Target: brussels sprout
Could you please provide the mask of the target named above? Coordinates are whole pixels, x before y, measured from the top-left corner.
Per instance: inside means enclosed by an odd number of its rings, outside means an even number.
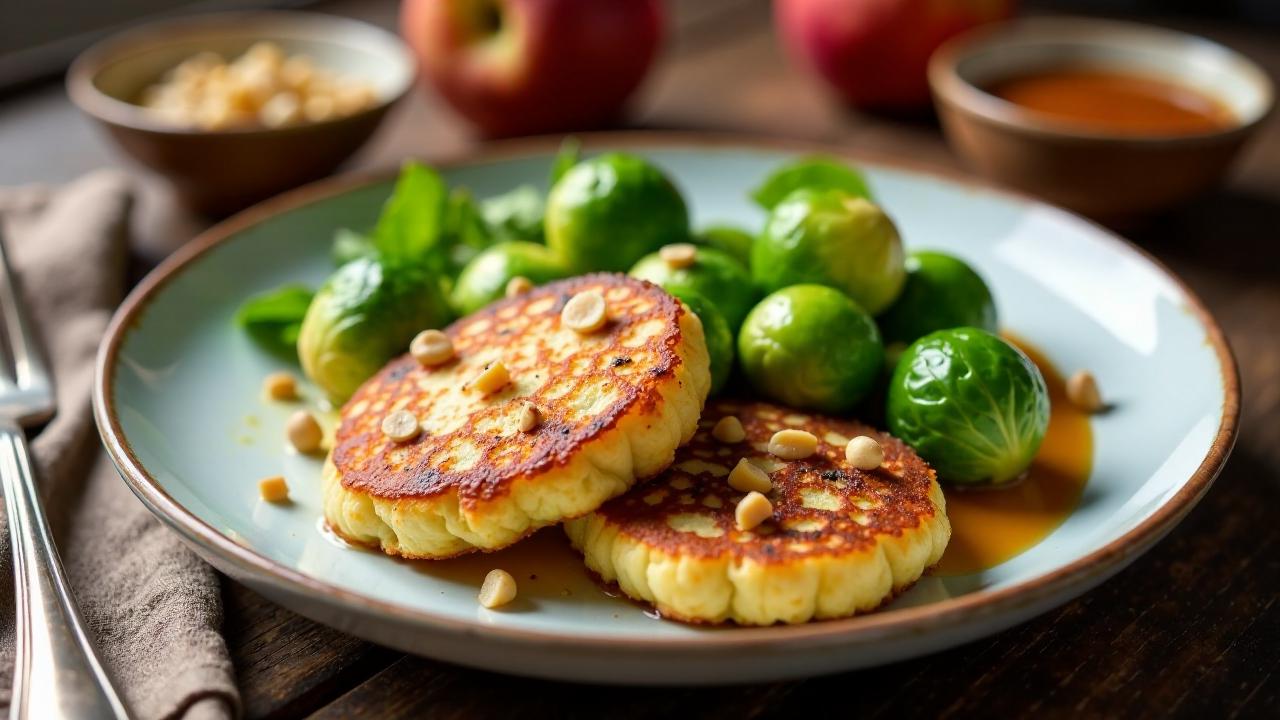
[[[451,319],[437,275],[421,266],[388,264],[375,255],[357,259],[339,268],[319,290],[307,310],[298,336],[298,355],[306,375],[327,393],[333,402],[343,402],[365,381],[393,357],[405,351],[414,335],[423,329],[441,327]]]
[[[842,412],[850,409],[870,392],[882,370],[883,349],[878,330],[870,316],[845,294],[829,287],[809,284],[789,287],[767,296],[750,312],[737,338],[740,364],[751,383],[762,394],[791,406],[830,412]]]
[[[834,189],[841,190],[854,196],[871,200],[872,196],[865,179],[858,170],[837,159],[819,156],[809,156],[780,167],[772,173],[759,188],[752,192],[752,198],[763,208],[771,210],[791,193],[802,188],[816,190]]]
[[[886,342],[910,343],[934,331],[958,327],[977,327],[992,333],[997,330],[997,314],[992,294],[983,279],[966,263],[953,256],[938,252],[918,251],[909,254],[906,261],[907,279],[901,295],[880,318],[880,326]]]
[[[534,186],[524,185],[502,194],[480,201],[479,211],[492,238],[498,241],[510,241],[519,240],[542,243],[544,239],[543,227],[545,203],[542,193]]]
[[[686,290],[698,293],[714,304],[735,332],[759,297],[747,269],[725,253],[711,248],[700,247],[696,249],[695,262],[687,267],[673,268],[656,253],[643,258],[629,271],[631,276],[650,281],[677,295]]]
[[[752,247],[751,270],[756,283],[767,292],[800,283],[815,283],[830,286],[845,292],[871,314],[878,314],[896,299],[905,281],[905,268],[901,241],[893,223],[880,208],[866,200],[839,190],[816,190],[802,189],[794,192],[774,208],[761,235]]]
[[[524,276],[535,284],[542,284],[568,275],[557,256],[545,246],[535,243],[514,241],[497,244],[483,251],[467,264],[458,277],[452,291],[452,305],[459,314],[469,314],[504,296],[507,283],[516,276]]]
[[[673,295],[679,299],[700,319],[709,355],[711,380],[710,397],[718,394],[728,380],[733,367],[734,353],[734,336],[727,321],[711,302],[696,292],[688,289],[672,290]]]
[[[689,235],[688,213],[684,201],[671,181],[657,168],[642,158],[626,154],[612,153],[579,162],[567,171],[552,189],[547,202],[545,226],[548,245],[562,257],[572,271],[625,271],[642,257],[666,244],[686,240]]]
[[[938,471],[940,479],[958,485],[1001,485],[1017,479],[1030,465],[1043,440],[1049,421],[1050,403],[1046,384],[1038,368],[1019,350],[997,336],[977,328],[956,328],[935,332],[916,341],[903,353],[890,382],[887,399],[887,419],[890,431],[909,444]]]
[[[749,233],[739,228],[727,225],[711,225],[695,233],[692,239],[694,243],[723,251],[738,261],[745,267],[749,267],[751,250],[755,237]]]

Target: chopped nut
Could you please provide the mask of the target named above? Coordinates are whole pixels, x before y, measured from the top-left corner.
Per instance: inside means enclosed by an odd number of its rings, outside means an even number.
[[[1069,378],[1066,385],[1066,393],[1069,401],[1078,408],[1088,413],[1097,413],[1105,408],[1096,379],[1089,371],[1078,371]]]
[[[298,399],[297,382],[293,374],[281,371],[272,373],[266,376],[263,386],[265,395],[271,400],[282,401],[289,401]]]
[[[405,442],[415,438],[421,433],[421,426],[416,416],[405,410],[397,410],[384,417],[381,423],[381,430],[388,438],[396,442]]]
[[[286,434],[289,442],[299,453],[310,454],[318,452],[321,448],[323,441],[323,430],[312,413],[306,410],[298,410],[291,415],[286,424]]]
[[[561,314],[561,323],[578,333],[586,334],[596,331],[604,325],[607,319],[605,299],[601,293],[593,290],[581,292],[572,297],[565,305]]]
[[[728,483],[732,488],[741,492],[751,492],[768,493],[772,487],[771,479],[763,469],[743,458],[737,464],[728,475]]]
[[[773,508],[769,500],[762,493],[751,491],[737,505],[735,511],[735,518],[738,529],[743,530],[749,530],[753,529],[772,516]]]
[[[526,433],[530,432],[536,428],[540,422],[541,418],[541,414],[536,405],[528,401],[523,402],[518,415],[518,426],[520,431]]]
[[[721,418],[715,425],[712,430],[712,436],[717,440],[723,443],[729,444],[733,444],[741,442],[745,439],[745,431],[739,419],[735,416],[730,415]]]
[[[288,501],[289,497],[288,492],[288,486],[283,476],[274,476],[263,479],[259,483],[259,491],[261,499],[274,503],[282,503]]]
[[[846,460],[855,468],[861,470],[873,470],[880,467],[884,461],[884,449],[878,441],[868,436],[859,436],[849,440],[846,446]]]
[[[489,395],[499,390],[509,383],[510,379],[509,373],[505,365],[500,360],[492,363],[473,380],[470,387],[484,395]]]
[[[491,609],[506,605],[516,598],[518,588],[514,577],[507,571],[500,569],[494,569],[487,573],[478,595],[478,601],[483,607]]]
[[[428,329],[417,334],[410,343],[410,352],[417,361],[423,366],[436,366],[447,362],[454,357],[454,348],[450,339],[444,332],[434,329]]]
[[[794,429],[784,429],[775,433],[769,441],[769,452],[778,457],[785,460],[796,460],[806,458],[813,454],[817,447],[817,437],[806,431]]]
[[[697,249],[695,245],[688,243],[676,243],[663,246],[659,251],[659,255],[666,265],[673,269],[685,268],[694,264],[696,260]]]
[[[534,285],[532,281],[528,278],[523,276],[513,276],[507,283],[505,287],[505,298],[512,298],[528,292],[533,289]]]

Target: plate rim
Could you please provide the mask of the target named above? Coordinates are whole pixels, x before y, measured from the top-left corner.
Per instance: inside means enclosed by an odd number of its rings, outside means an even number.
[[[347,590],[278,562],[231,539],[168,494],[144,466],[127,442],[115,404],[114,380],[121,348],[152,300],[178,275],[236,234],[284,213],[395,177],[395,169],[349,172],[308,184],[262,202],[213,225],[164,259],[131,290],[111,318],[95,361],[92,404],[101,439],[120,476],[149,510],[183,537],[249,578],[336,607],[443,632],[544,645],[678,651],[739,649],[766,644],[803,642],[807,646],[840,644],[906,634],[916,636],[963,621],[972,622],[1029,606],[1113,574],[1155,544],[1195,506],[1221,471],[1237,439],[1241,406],[1239,369],[1224,332],[1200,299],[1175,272],[1143,249],[1089,219],[965,173],[874,152],[867,152],[825,143],[744,134],[658,131],[614,131],[576,134],[583,148],[666,149],[774,151],[798,154],[828,154],[865,164],[963,184],[969,189],[1052,210],[1086,224],[1119,251],[1143,259],[1179,288],[1217,356],[1224,391],[1223,406],[1214,440],[1198,467],[1171,498],[1135,527],[1109,543],[1050,572],[1006,587],[975,592],[928,604],[806,624],[735,628],[727,632],[676,637],[621,637],[601,633],[568,634],[551,630],[505,627],[445,616]],[[563,139],[557,135],[500,141],[431,161],[435,167],[449,169],[555,152]]]

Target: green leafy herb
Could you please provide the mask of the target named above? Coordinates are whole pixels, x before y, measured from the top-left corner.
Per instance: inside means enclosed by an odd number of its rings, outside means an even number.
[[[243,303],[237,312],[236,320],[257,343],[281,358],[297,362],[296,345],[303,319],[314,295],[313,291],[302,285],[286,285],[274,290],[253,296]]]
[[[335,266],[341,266],[355,259],[373,254],[374,248],[372,241],[367,235],[345,228],[340,228],[335,232],[331,255]]]
[[[416,162],[408,162],[403,166],[392,195],[385,204],[372,234],[372,242],[384,264],[391,266],[399,264],[411,264],[438,270],[444,270],[447,253],[441,242],[447,224],[448,204],[448,192],[445,182],[433,169]]]
[[[767,210],[771,210],[793,191],[803,188],[816,190],[839,189],[858,197],[872,199],[872,194],[863,174],[853,167],[836,159],[822,156],[807,156],[785,165],[774,171],[751,195],[755,202]]]

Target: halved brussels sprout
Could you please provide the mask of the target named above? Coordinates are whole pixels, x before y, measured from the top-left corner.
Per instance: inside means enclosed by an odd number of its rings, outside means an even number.
[[[675,186],[661,170],[642,158],[628,154],[610,153],[582,161],[568,169],[551,190],[547,203],[545,225],[548,246],[562,257],[573,272],[625,271],[642,257],[666,244],[686,241],[689,235],[688,212],[684,201]]]
[[[902,293],[897,300],[880,318],[880,326],[886,342],[910,343],[934,331],[958,327],[976,327],[992,332],[997,331],[997,312],[991,292],[981,277],[968,264],[953,256],[935,251],[918,251],[909,254],[906,261],[907,279]]]
[[[410,340],[422,329],[443,327],[452,318],[437,275],[421,266],[386,264],[375,255],[356,259],[339,268],[319,290],[307,310],[298,338],[298,355],[305,373],[336,403],[344,402],[364,382],[393,357],[406,351]]]
[[[1047,386],[1040,371],[1025,354],[996,335],[977,328],[955,328],[931,333],[912,344],[903,354],[890,381],[887,400],[887,419],[890,432],[909,444],[936,469],[940,480],[958,485],[1001,485],[1016,480],[1031,464],[1047,431],[1050,408]]]
[[[876,324],[850,297],[832,288],[812,284],[792,286],[769,295],[750,312],[738,335],[738,349],[740,364],[751,383],[760,393],[793,407],[833,412],[848,411],[869,393],[881,375],[883,364],[883,348]]]
[[[777,290],[794,284],[813,283],[830,286],[846,293],[873,316],[887,308],[899,295],[906,278],[902,245],[896,226],[881,209],[865,199],[834,189],[821,190],[801,189],[791,194],[774,208],[761,235],[752,246],[751,271],[757,284],[766,291]]]

